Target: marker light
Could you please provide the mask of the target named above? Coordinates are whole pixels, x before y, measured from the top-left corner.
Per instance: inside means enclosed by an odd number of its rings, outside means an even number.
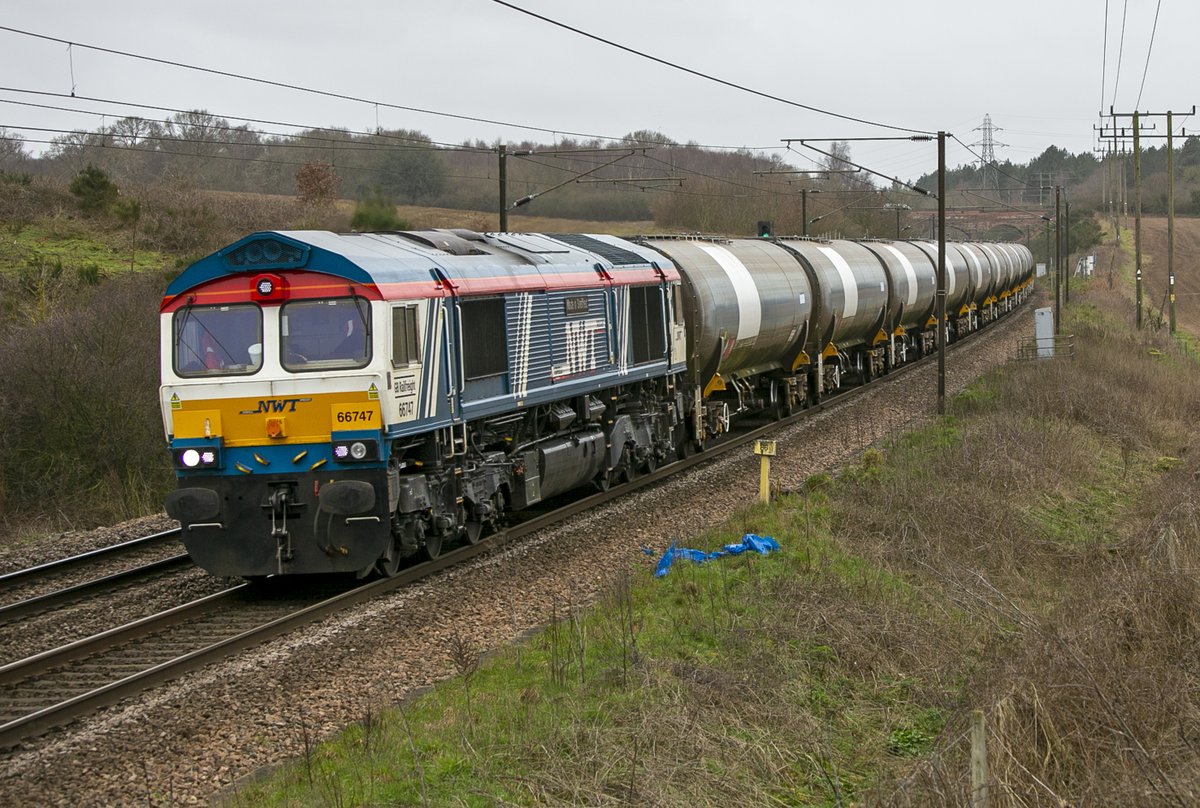
[[[201,460],[200,452],[194,449],[188,449],[183,452],[180,459],[181,459],[183,465],[189,468],[195,468],[200,464]]]
[[[341,463],[349,463],[367,461],[376,461],[379,457],[379,451],[378,444],[371,440],[351,440],[332,443],[332,453],[335,461]]]

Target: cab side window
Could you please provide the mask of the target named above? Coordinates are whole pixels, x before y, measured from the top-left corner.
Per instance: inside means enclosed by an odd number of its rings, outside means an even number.
[[[392,367],[401,367],[420,362],[421,358],[417,317],[417,306],[413,305],[399,306],[392,309]]]

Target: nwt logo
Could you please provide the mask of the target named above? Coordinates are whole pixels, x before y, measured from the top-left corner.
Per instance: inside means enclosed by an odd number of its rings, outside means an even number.
[[[289,398],[287,399],[279,399],[259,400],[257,409],[251,410],[243,410],[238,413],[244,415],[265,414],[295,413],[298,403],[311,402],[312,398]]]

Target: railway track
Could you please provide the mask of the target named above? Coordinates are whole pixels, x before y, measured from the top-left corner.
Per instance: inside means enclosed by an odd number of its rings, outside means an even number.
[[[529,519],[475,544],[459,547],[432,561],[411,566],[393,577],[369,582],[344,591],[298,594],[286,581],[239,585],[192,602],[0,667],[0,749],[13,749],[23,741],[187,673],[468,560],[643,487],[650,486],[678,472],[736,450],[787,425],[802,421],[925,365],[923,361],[901,366],[871,386],[856,386],[796,414],[731,436],[694,456],[676,462],[617,487],[578,500]],[[973,335],[948,347],[951,352],[971,343]]]
[[[161,569],[183,566],[189,563],[186,553],[170,552],[171,544],[178,546],[180,529],[161,532],[0,575],[0,620],[6,621],[88,593],[114,585],[123,578],[130,579]],[[119,572],[97,578],[78,581],[79,574],[93,568],[120,561],[126,558],[135,565]],[[70,581],[59,585],[58,590],[47,590],[58,581]],[[74,588],[75,594],[68,594]]]

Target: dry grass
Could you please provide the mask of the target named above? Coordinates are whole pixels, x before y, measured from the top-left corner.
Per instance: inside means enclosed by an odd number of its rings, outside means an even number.
[[[1200,519],[1192,499],[1200,470],[1195,426],[1200,390],[1195,364],[1159,335],[1137,336],[1121,330],[1129,309],[1125,299],[1097,283],[1072,312],[1069,327],[1078,337],[1075,361],[1013,366],[959,403],[961,441],[935,458],[942,488],[881,484],[870,508],[846,520],[858,540],[871,540],[881,564],[926,580],[986,630],[983,652],[935,754],[874,790],[875,800],[888,805],[968,804],[967,708],[980,707],[988,714],[992,806],[1070,805],[1191,805],[1200,797],[1200,644]],[[983,507],[975,504],[988,489],[1000,496]]]

